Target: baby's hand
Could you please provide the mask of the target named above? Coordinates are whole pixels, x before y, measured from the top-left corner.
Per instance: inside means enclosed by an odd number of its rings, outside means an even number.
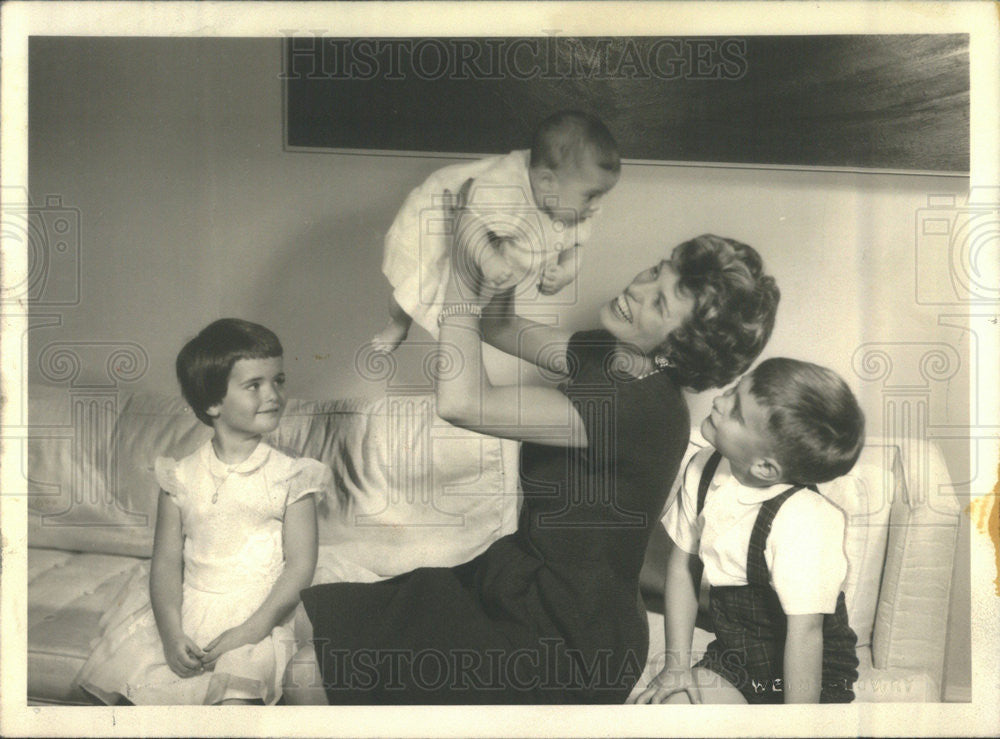
[[[629,702],[637,704],[652,704],[672,702],[686,694],[687,702],[699,705],[702,701],[700,691],[692,676],[692,672],[690,668],[665,667],[657,676],[652,679],[644,691]],[[681,699],[676,702],[685,702]]]
[[[171,670],[180,677],[185,678],[194,676],[202,672],[203,668],[202,660],[204,653],[187,635],[182,634],[177,637],[163,642],[163,650],[166,661]]]
[[[574,280],[575,276],[572,270],[564,266],[557,264],[547,264],[543,271],[539,285],[539,292],[544,295],[552,295],[558,292],[563,288]]]

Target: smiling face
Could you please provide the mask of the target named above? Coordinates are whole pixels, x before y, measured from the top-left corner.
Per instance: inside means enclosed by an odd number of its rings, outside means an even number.
[[[711,413],[701,423],[701,432],[705,439],[729,461],[734,474],[741,483],[757,486],[774,484],[781,481],[781,469],[775,458],[771,438],[767,432],[768,412],[766,407],[759,403],[750,390],[752,382],[749,376],[744,376],[739,382],[714,400]]]
[[[646,355],[651,354],[666,341],[669,334],[682,325],[693,309],[695,300],[678,287],[678,276],[669,261],[665,260],[638,274],[623,292],[601,308],[600,319],[602,326],[616,337],[620,342],[633,345]]]
[[[230,373],[226,393],[221,402],[208,408],[206,412],[212,419],[216,431],[239,437],[248,438],[268,433],[276,429],[286,403],[284,383],[283,360],[281,356],[261,359],[237,359]]]

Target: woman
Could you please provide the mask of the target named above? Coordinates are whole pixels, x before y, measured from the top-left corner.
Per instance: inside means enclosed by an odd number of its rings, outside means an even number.
[[[521,485],[524,497],[518,532],[499,540],[475,560],[455,568],[423,568],[381,583],[320,585],[303,591],[303,603],[313,624],[315,650],[328,702],[341,704],[468,703],[623,703],[641,674],[648,646],[647,620],[638,600],[638,579],[650,531],[656,525],[687,444],[690,422],[681,388],[701,390],[726,384],[749,367],[769,338],[780,293],[754,249],[736,241],[705,235],[677,246],[669,259],[641,273],[600,311],[601,330],[573,334],[514,316],[510,291],[491,299],[475,280],[453,274],[440,324],[440,351],[452,353],[451,370],[437,378],[438,413],[451,423],[484,433],[521,440]],[[493,385],[486,379],[481,360],[481,339],[568,379],[560,388]],[[473,264],[458,253],[452,264]]]

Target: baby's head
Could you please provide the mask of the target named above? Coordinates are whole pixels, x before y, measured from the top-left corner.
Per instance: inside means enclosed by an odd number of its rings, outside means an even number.
[[[614,187],[620,175],[620,161],[617,143],[605,125],[597,117],[587,113],[572,110],[557,112],[544,120],[535,132],[532,144],[529,171],[534,199],[541,209],[550,214],[557,209],[575,221],[582,221],[594,213],[601,197]]]
[[[276,334],[261,325],[240,319],[226,318],[214,321],[184,346],[177,356],[176,371],[183,395],[199,420],[212,427],[225,423],[247,433],[266,433],[276,428],[285,404],[282,360],[283,348]]]
[[[836,373],[815,364],[786,358],[772,358],[763,362],[724,394],[715,399],[711,413],[701,424],[702,435],[729,461],[734,474],[742,483],[757,486],[785,483],[810,484],[825,482],[848,473],[856,461],[864,444],[864,416],[853,393]]]

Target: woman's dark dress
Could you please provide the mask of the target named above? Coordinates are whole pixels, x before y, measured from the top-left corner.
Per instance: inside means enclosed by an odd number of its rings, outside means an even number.
[[[380,583],[339,583],[315,586],[302,592],[303,602],[314,628],[314,643],[328,697],[332,704],[622,703],[642,673],[648,647],[648,625],[638,598],[638,578],[651,528],[656,525],[688,441],[689,415],[681,392],[666,371],[641,380],[629,380],[609,332],[575,333],[569,346],[570,380],[562,387],[585,423],[589,444],[584,450],[524,443],[521,452],[521,483],[524,497],[518,531],[497,541],[476,559],[454,568],[424,568]]]

